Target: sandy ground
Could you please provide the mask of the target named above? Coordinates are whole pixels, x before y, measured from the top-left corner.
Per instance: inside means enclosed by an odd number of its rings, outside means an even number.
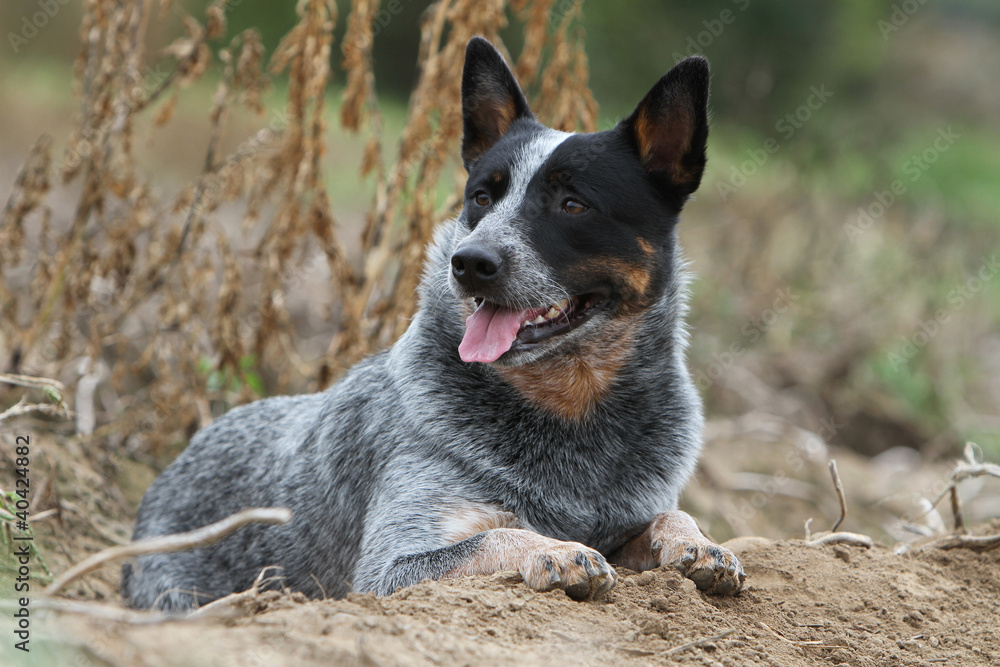
[[[663,569],[637,574],[621,569],[619,585],[601,602],[573,602],[561,591],[538,593],[526,588],[516,573],[419,584],[382,599],[359,594],[340,601],[305,601],[301,596],[263,593],[233,617],[144,625],[112,622],[74,615],[48,615],[38,623],[35,664],[176,665],[652,665],[675,664],[718,665],[997,665],[1000,659],[1000,550],[979,554],[965,550],[913,550],[900,556],[883,547],[810,546],[802,542],[743,537],[727,543],[743,558],[749,578],[746,590],[734,599],[705,596],[679,574]]]
[[[62,600],[87,605],[88,614],[43,611],[40,593],[43,581],[32,582],[31,654],[14,651],[9,604],[0,599],[0,665],[137,665],[548,665],[689,664],[712,665],[1000,665],[1000,548],[983,554],[965,550],[922,549],[912,530],[941,533],[952,523],[945,507],[923,518],[915,499],[936,496],[953,468],[950,461],[925,461],[910,449],[874,459],[823,445],[817,438],[769,415],[749,414],[741,418],[709,422],[703,459],[681,502],[712,534],[739,554],[749,576],[746,590],[736,598],[707,597],[673,571],[621,572],[618,586],[601,602],[573,602],[563,592],[533,593],[513,574],[423,583],[382,599],[354,594],[346,600],[309,601],[296,594],[265,593],[228,608],[227,614],[194,620],[149,623],[145,618],[107,619],[98,613],[126,614],[117,592],[118,566],[108,566],[72,583]],[[55,575],[103,548],[127,542],[138,501],[156,471],[127,457],[103,457],[72,439],[25,422],[17,427],[35,432],[35,514],[55,510],[35,524],[36,542]],[[849,510],[843,529],[871,535],[878,546],[808,545],[802,539],[804,520],[813,518],[812,531],[828,530],[839,513],[826,463],[836,457],[847,489]],[[966,517],[981,535],[1000,532],[997,510],[1000,479],[963,484]],[[7,468],[0,469],[0,487],[11,488]],[[0,458],[8,460],[6,438],[0,438]],[[6,579],[0,598],[9,598]]]

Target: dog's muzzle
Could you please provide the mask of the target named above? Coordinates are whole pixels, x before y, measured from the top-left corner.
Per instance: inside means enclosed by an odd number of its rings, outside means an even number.
[[[502,254],[497,248],[488,245],[476,244],[464,244],[456,250],[451,259],[452,274],[460,286],[472,294],[481,294],[488,291],[504,279],[506,272],[506,263]]]

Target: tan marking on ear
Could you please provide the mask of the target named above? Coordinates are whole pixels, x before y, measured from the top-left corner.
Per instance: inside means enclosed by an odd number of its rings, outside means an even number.
[[[497,368],[500,375],[536,406],[565,419],[574,421],[583,419],[603,400],[613,386],[619,373],[632,351],[637,323],[633,317],[619,317],[604,326],[600,333],[570,352],[555,355],[540,362],[512,368]]]
[[[683,165],[683,159],[689,150],[694,128],[691,113],[685,108],[674,108],[669,118],[651,119],[644,108],[638,115],[633,125],[633,129],[643,166],[648,169],[665,170],[674,182],[679,184],[689,182],[693,176]]]
[[[653,139],[652,132],[654,126],[643,109],[638,115],[633,126],[634,135],[637,143],[640,159],[645,167],[652,158]]]
[[[512,100],[507,104],[503,104],[496,107],[496,114],[498,137],[502,137],[507,131],[515,119],[516,115],[516,108]]]
[[[441,521],[441,528],[442,534],[449,543],[456,543],[491,529],[502,528],[521,528],[521,523],[517,516],[510,512],[505,511],[494,505],[468,502],[457,505],[454,509],[447,511]]]
[[[478,124],[485,126],[487,121],[491,121],[496,124],[490,133],[487,127],[482,127],[483,131],[478,134],[478,140],[463,146],[463,154],[468,153],[468,157],[478,158],[488,151],[499,139],[503,137],[516,118],[516,108],[512,100],[509,104],[495,104],[484,102],[474,113],[484,120]]]

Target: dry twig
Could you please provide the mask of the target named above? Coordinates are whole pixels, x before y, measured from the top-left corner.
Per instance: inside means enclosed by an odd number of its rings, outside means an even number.
[[[820,640],[793,640],[786,637],[765,623],[759,621],[758,625],[771,633],[780,640],[791,645],[801,648],[824,649],[833,649],[846,648],[843,646],[826,644]]]
[[[242,617],[251,615],[262,608],[260,600],[260,589],[262,585],[271,581],[277,577],[264,577],[269,570],[281,568],[274,566],[269,566],[262,569],[254,581],[250,589],[228,595],[210,602],[191,612],[186,618],[194,620],[206,618],[231,618]]]
[[[702,646],[711,642],[717,641],[725,638],[737,631],[734,628],[717,635],[693,641],[664,651],[664,655],[670,655],[682,652],[691,648]]]
[[[24,375],[4,373],[0,373],[0,383],[4,383],[27,387],[52,390],[61,396],[65,389],[63,383],[53,379]]]
[[[1000,547],[1000,534],[984,536],[956,535],[946,536],[929,543],[922,545],[921,549],[942,549],[946,550],[950,549],[963,548],[981,552],[991,550]]]
[[[838,497],[840,508],[840,517],[832,527],[831,532],[836,532],[845,519],[847,512],[847,506],[845,493],[843,485],[841,481],[835,460],[829,461],[829,468],[836,492]]]
[[[952,486],[950,493],[952,510],[954,518],[954,530],[957,532],[963,532],[965,529],[964,516],[962,508],[961,500],[958,494],[957,486]]]
[[[47,611],[83,615],[99,620],[134,625],[145,625],[171,621],[184,620],[188,617],[184,614],[164,613],[131,610],[115,605],[109,605],[91,602],[45,598],[31,600],[32,611]],[[19,608],[15,600],[0,600],[0,609],[5,612],[9,610],[13,611]]]
[[[951,480],[948,485],[937,497],[930,501],[926,510],[921,514],[917,516],[915,520],[921,519],[929,514],[941,501],[945,497],[952,494],[962,480],[985,476],[991,476],[1000,478],[1000,465],[979,461],[981,453],[977,456],[978,446],[974,443],[968,442],[964,450],[964,458],[957,462],[955,469],[951,475]],[[964,525],[964,520],[961,516],[961,505],[955,502],[953,497],[952,506],[955,514],[956,528],[960,524]]]
[[[832,530],[813,534],[810,529],[812,518],[807,519],[805,523],[805,542],[810,546],[821,546],[831,544],[847,544],[869,548],[873,546],[874,542],[871,537],[856,533],[837,530],[846,518],[847,510],[846,495],[835,460],[831,460],[828,465],[837,495],[840,507],[840,516],[833,526]]]
[[[0,413],[0,423],[10,419],[32,413],[37,413],[61,416],[68,416],[68,411],[60,405],[46,404],[28,404],[24,396],[20,401],[6,410]]]
[[[846,544],[870,548],[874,546],[874,542],[872,538],[866,535],[850,532],[841,531],[839,532],[824,532],[816,534],[807,539],[808,546],[820,546],[830,544]]]
[[[292,513],[288,508],[254,508],[241,511],[217,522],[189,532],[150,538],[125,545],[108,548],[82,561],[59,576],[45,591],[43,595],[48,597],[57,593],[73,581],[99,568],[107,563],[149,553],[168,553],[186,550],[209,545],[219,541],[243,526],[254,523],[281,524],[287,523],[291,519]]]

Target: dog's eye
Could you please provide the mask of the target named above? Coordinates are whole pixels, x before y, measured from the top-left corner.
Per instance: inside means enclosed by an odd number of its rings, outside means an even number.
[[[582,213],[587,210],[588,207],[576,200],[568,199],[563,204],[563,211],[570,214],[577,214]]]
[[[480,191],[474,195],[474,199],[477,205],[485,207],[489,205],[491,202],[489,195],[484,192]]]

